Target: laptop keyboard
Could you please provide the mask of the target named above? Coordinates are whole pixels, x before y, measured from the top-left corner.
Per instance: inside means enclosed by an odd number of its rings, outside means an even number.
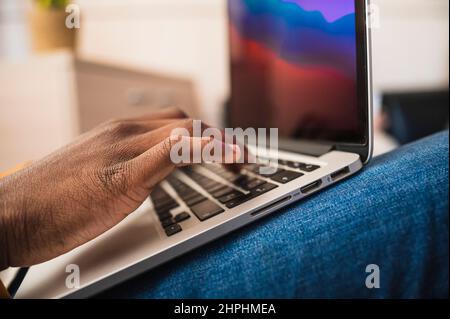
[[[316,165],[290,161],[280,160],[277,168],[270,171],[264,170],[264,164],[247,164],[240,173],[235,173],[218,164],[208,164],[202,165],[203,169],[209,170],[217,179],[207,176],[195,167],[188,167],[179,169],[208,194],[208,197],[173,175],[169,176],[166,180],[182,201],[187,210],[174,215],[171,211],[183,207],[165,189],[158,185],[150,196],[160,223],[167,236],[171,236],[182,231],[182,223],[194,217],[201,222],[205,221],[213,217],[226,212],[226,208],[231,209],[243,204],[276,188],[281,184],[286,184],[320,168]]]
[[[209,199],[205,197],[192,188],[188,185],[175,177],[171,176],[168,180],[170,184],[183,200],[185,203],[201,222],[223,212],[225,211],[218,205]]]

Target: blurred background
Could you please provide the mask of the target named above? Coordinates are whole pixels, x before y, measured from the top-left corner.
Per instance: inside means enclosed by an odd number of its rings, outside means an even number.
[[[79,6],[81,14],[80,28],[75,30],[57,28],[68,16],[64,11],[65,1],[0,0],[0,171],[6,170],[22,162],[37,159],[68,142],[81,133],[110,118],[136,115],[176,104],[194,117],[200,117],[214,125],[224,126],[224,106],[229,94],[228,54],[226,0],[85,0],[71,1]],[[373,56],[376,126],[376,154],[384,153],[404,144],[448,127],[449,29],[449,0],[373,0],[378,22],[373,31]]]

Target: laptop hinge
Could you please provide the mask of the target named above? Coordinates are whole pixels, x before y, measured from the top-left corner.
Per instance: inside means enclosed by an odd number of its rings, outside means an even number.
[[[317,143],[308,141],[304,141],[284,139],[280,139],[279,146],[280,150],[290,152],[299,153],[312,156],[319,157],[333,150],[334,148],[333,144]]]

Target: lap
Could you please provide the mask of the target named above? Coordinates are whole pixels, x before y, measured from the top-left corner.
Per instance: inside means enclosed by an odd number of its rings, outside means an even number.
[[[448,294],[448,131],[434,136],[375,159],[359,174],[309,199],[282,210],[263,220],[235,232],[219,240],[112,289],[102,295],[115,297],[164,298],[276,298],[415,297],[442,297]],[[378,264],[381,274],[381,288],[371,290],[366,287],[366,267],[370,264]]]

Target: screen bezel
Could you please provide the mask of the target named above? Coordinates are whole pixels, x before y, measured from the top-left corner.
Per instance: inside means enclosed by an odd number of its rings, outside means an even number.
[[[369,29],[367,10],[369,4],[369,0],[355,0],[356,33],[357,79],[357,100],[359,113],[359,118],[362,126],[358,136],[354,140],[358,142],[339,142],[330,140],[314,139],[291,140],[289,144],[293,146],[293,142],[298,141],[299,147],[299,152],[305,141],[309,143],[329,145],[334,149],[344,151],[356,153],[360,155],[363,162],[366,163],[371,159],[373,146],[372,105],[371,71],[370,46],[370,27]],[[228,33],[229,43],[230,99],[229,103],[233,103],[233,85],[231,85],[233,71],[231,57],[231,35]],[[230,1],[236,0],[227,0],[227,7],[228,27],[230,23]],[[288,150],[293,151],[293,149]]]

